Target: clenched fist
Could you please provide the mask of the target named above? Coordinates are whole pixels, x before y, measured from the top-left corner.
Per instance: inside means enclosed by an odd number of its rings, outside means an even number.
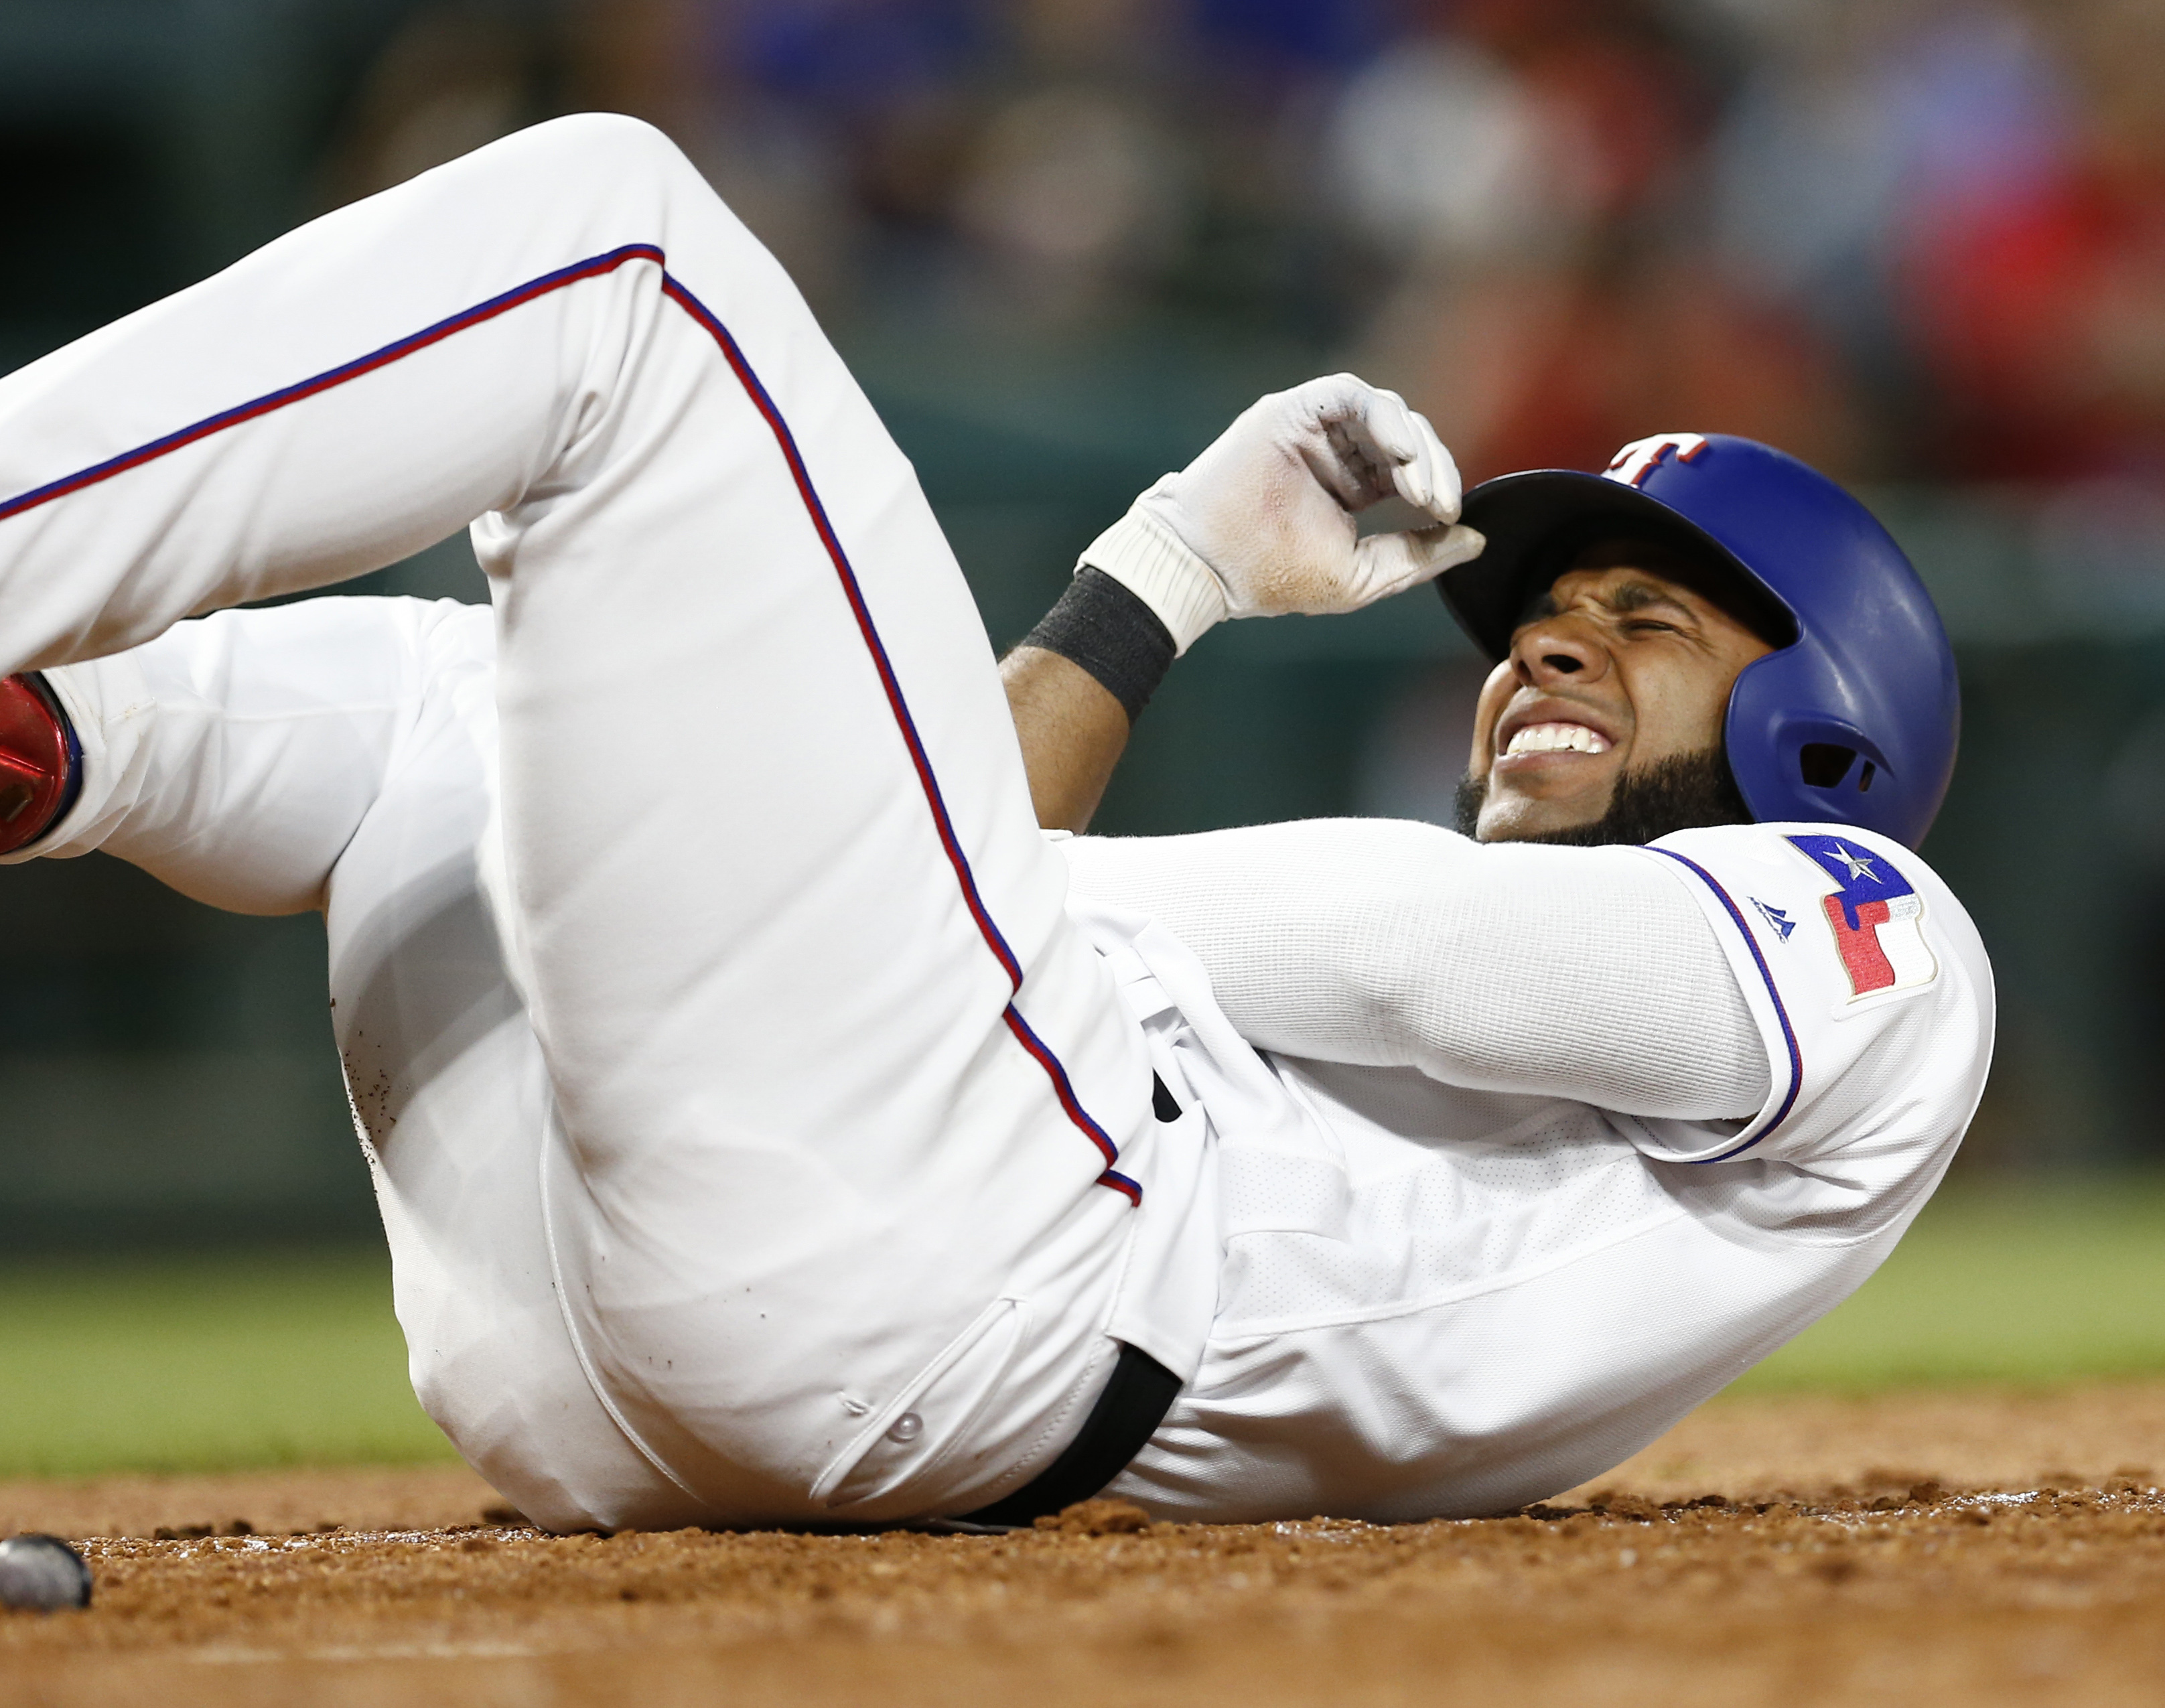
[[[1082,554],[1077,567],[1092,566],[1127,586],[1161,618],[1183,653],[1207,629],[1225,618],[1351,612],[1477,556],[1486,542],[1478,531],[1457,525],[1462,488],[1457,466],[1425,419],[1396,395],[1341,373],[1260,398],[1184,471],[1162,477]],[[1356,514],[1393,492],[1437,519],[1430,527],[1358,539]]]

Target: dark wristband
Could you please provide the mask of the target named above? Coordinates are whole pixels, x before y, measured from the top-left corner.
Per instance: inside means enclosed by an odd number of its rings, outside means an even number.
[[[1062,656],[1088,672],[1120,702],[1132,725],[1168,671],[1177,652],[1171,632],[1143,600],[1116,580],[1094,567],[1085,567],[1076,575],[1057,603],[1020,644]]]

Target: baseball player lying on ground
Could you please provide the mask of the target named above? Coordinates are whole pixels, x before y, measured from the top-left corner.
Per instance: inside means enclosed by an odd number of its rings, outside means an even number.
[[[1398,399],[1341,377],[1265,400],[1106,534],[1002,684],[968,593],[910,472],[782,273],[658,133],[591,116],[539,127],[300,229],[231,269],[0,381],[0,672],[9,672],[8,840],[17,858],[105,849],[222,908],[326,914],[336,1033],[389,1238],[417,1392],[464,1456],[535,1519],[554,1528],[1030,1516],[1107,1488],[1181,1518],[1488,1514],[1555,1493],[1615,1463],[1852,1290],[1886,1254],[1941,1175],[1980,1092],[1992,1031],[1989,967],[1962,909],[1915,853],[1952,763],[1956,700],[1945,640],[1907,564],[1859,507],[1805,468],[1748,442],[1674,435],[1632,448],[1611,474],[1514,476],[1460,499],[1451,459]],[[1482,700],[1464,836],[1422,824],[1330,820],[1130,841],[1046,834],[1082,824],[1151,685],[1218,618],[1351,609],[1451,567],[1445,595],[1499,664]],[[366,572],[470,524],[493,607],[334,598],[184,618]],[[1436,522],[1356,544],[1353,512],[1393,490]]]

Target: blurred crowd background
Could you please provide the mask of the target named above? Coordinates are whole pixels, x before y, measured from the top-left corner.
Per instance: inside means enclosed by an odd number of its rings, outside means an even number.
[[[791,269],[919,468],[1002,646],[1027,630],[1093,533],[1258,393],[1341,366],[1400,390],[1434,419],[1469,479],[1535,465],[1601,468],[1619,443],[1657,430],[1732,431],[1773,441],[1859,488],[1910,548],[1942,602],[1965,671],[1964,759],[1929,855],[1973,908],[2002,978],[2003,1044],[1966,1168],[2107,1168],[2165,1155],[2165,6],[2155,0],[0,0],[0,367],[9,367],[211,270],[288,226],[556,113],[605,108],[665,129]],[[0,873],[0,1231],[68,1243],[353,1232],[371,1219],[324,1019],[319,931],[311,921],[226,920],[95,858]],[[1149,832],[1347,809],[1447,819],[1481,668],[1431,596],[1418,593],[1352,620],[1235,625],[1197,650],[1151,709],[1100,826]],[[367,591],[482,597],[461,540],[374,577]]]

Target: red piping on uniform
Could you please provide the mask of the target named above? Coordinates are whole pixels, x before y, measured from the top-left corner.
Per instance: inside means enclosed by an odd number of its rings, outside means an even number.
[[[773,435],[851,607],[915,769],[940,842],[977,930],[1019,994],[1025,978],[1019,962],[985,906],[889,659],[872,620],[858,582],[814,489],[788,424],[725,326],[666,270],[666,253],[656,244],[629,244],[545,274],[347,363],[210,417],[0,503],[0,521],[76,493],[190,445],[331,389],[571,284],[610,272],[633,261],[649,261],[661,269],[661,289],[709,333]],[[1003,1016],[1009,1031],[1048,1074],[1063,1111],[1111,1164],[1118,1160],[1118,1147],[1080,1103],[1062,1064],[1035,1034],[1010,1000]],[[1098,1181],[1140,1203],[1140,1186],[1109,1166]]]
[[[568,284],[613,271],[633,260],[664,262],[663,250],[651,244],[633,244],[579,262],[535,279],[346,364],[209,417],[167,435],[0,503],[0,521],[100,482],[185,446],[358,377]]]
[[[1019,994],[1024,979],[1019,963],[986,908],[884,645],[881,640],[856,577],[824,511],[786,421],[726,327],[687,288],[665,271],[661,288],[710,334],[777,440],[804,505],[837,574],[925,796],[942,846],[977,929],[1009,977],[1012,992]],[[1047,1073],[1065,1114],[1100,1151],[1109,1165],[1118,1161],[1119,1149],[1100,1125],[1082,1108],[1063,1066],[1033,1031],[1010,1000],[1003,1016],[1010,1031]],[[1098,1181],[1140,1202],[1140,1187],[1109,1168]]]

